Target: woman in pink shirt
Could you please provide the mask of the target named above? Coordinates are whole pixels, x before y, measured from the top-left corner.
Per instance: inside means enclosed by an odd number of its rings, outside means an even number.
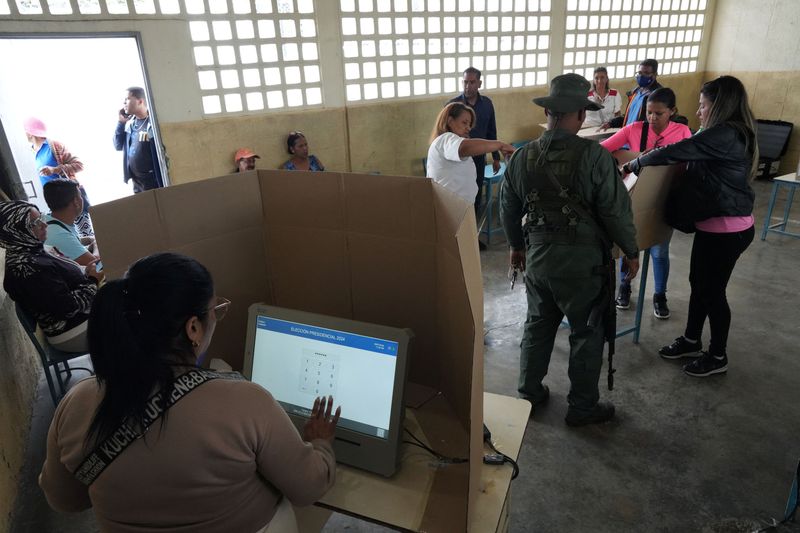
[[[612,136],[600,143],[603,147],[612,152],[627,146],[634,151],[645,152],[677,142],[691,136],[691,132],[686,125],[677,123],[670,120],[677,114],[675,93],[670,88],[658,88],[647,97],[646,110],[647,122],[641,121],[634,122],[626,126]],[[653,306],[655,318],[666,319],[670,316],[666,295],[670,264],[669,251],[670,234],[666,241],[652,246],[650,252],[653,260],[654,286]],[[630,305],[631,285],[622,275],[616,305],[618,309],[628,309]]]
[[[755,122],[743,84],[733,76],[722,76],[703,85],[700,92],[698,115],[703,129],[692,137],[642,156],[626,164],[624,170],[635,172],[645,166],[687,162],[686,178],[694,181],[693,196],[684,199],[686,211],[692,214],[696,231],[692,247],[689,277],[691,292],[685,333],[671,344],[660,349],[659,354],[668,360],[694,356],[694,360],[683,367],[685,373],[699,378],[726,372],[728,362],[726,348],[731,319],[731,313],[726,297],[726,288],[738,258],[747,248],[754,238],[754,220],[752,216],[754,193],[749,183],[756,170],[759,157],[755,131]],[[707,317],[711,335],[708,351],[702,352],[701,335]]]

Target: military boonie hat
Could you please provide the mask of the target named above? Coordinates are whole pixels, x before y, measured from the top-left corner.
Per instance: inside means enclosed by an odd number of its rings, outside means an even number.
[[[550,82],[550,96],[533,98],[533,103],[555,112],[564,113],[568,113],[584,109],[596,111],[603,108],[587,98],[591,85],[584,77],[574,73],[569,73],[557,76]]]

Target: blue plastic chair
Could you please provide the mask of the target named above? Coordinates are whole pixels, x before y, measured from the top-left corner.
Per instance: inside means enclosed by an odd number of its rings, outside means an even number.
[[[39,355],[44,371],[53,403],[57,406],[60,400],[66,393],[66,384],[72,376],[72,370],[82,370],[94,375],[91,369],[83,367],[70,367],[68,361],[88,354],[81,352],[64,352],[49,345],[45,339],[41,343],[36,334],[37,323],[29,314],[22,309],[19,303],[15,303],[16,315]],[[58,385],[60,390],[56,390],[53,374]]]

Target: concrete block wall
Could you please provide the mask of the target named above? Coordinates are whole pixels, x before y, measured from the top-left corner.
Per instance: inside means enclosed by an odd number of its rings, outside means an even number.
[[[800,40],[795,29],[800,22],[800,3],[795,0],[738,0],[734,1],[718,1],[716,5],[706,66],[705,81],[724,74],[736,76],[743,82],[748,92],[752,109],[757,119],[784,120],[795,124],[787,154],[781,160],[780,173],[795,172],[800,158],[800,70]]]
[[[0,532],[6,532],[10,526],[10,518],[17,492],[18,476],[23,463],[25,449],[29,431],[32,405],[36,395],[41,365],[28,337],[17,320],[13,302],[2,289],[5,267],[0,270],[0,528]],[[0,265],[5,265],[5,251],[0,247]]]
[[[277,168],[289,157],[285,143],[289,131],[299,130],[306,134],[312,152],[321,159],[328,169],[337,171],[374,172],[390,175],[423,175],[422,158],[426,157],[429,137],[437,115],[449,97],[439,96],[433,98],[352,105],[341,108],[279,113],[257,116],[222,118],[184,122],[160,122],[162,137],[170,163],[170,177],[174,185],[231,173],[234,167],[232,157],[238,147],[251,147],[262,157],[257,162],[257,168]],[[547,86],[522,90],[486,92],[495,105],[499,138],[507,142],[534,139],[541,133],[540,123],[546,122],[543,110],[532,103],[531,98],[548,94]],[[703,73],[695,73],[660,77],[658,82],[673,89],[678,96],[679,112],[689,117],[691,127],[698,127],[695,114]],[[612,86],[623,92],[631,88],[633,80],[612,80]]]

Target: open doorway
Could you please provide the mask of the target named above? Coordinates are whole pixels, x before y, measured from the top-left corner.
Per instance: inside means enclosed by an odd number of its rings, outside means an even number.
[[[84,164],[84,171],[77,175],[93,205],[132,195],[132,184],[123,182],[122,152],[115,151],[112,139],[127,88],[133,86],[147,87],[144,67],[136,35],[110,36],[47,36],[29,35],[0,36],[0,119],[22,183],[31,201],[47,213],[33,153],[23,129],[23,120],[32,116],[40,119],[46,124],[48,137],[59,141]],[[148,97],[152,118],[153,102]]]

